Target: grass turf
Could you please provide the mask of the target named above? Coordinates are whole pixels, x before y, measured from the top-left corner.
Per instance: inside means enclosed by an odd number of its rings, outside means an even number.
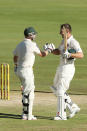
[[[17,79],[14,73],[13,57],[12,53],[17,44],[24,39],[23,32],[25,27],[31,26],[35,27],[38,33],[38,35],[36,41],[41,49],[46,42],[53,42],[57,48],[61,40],[61,36],[59,34],[59,30],[60,24],[68,22],[72,25],[73,33],[75,37],[80,43],[82,48],[85,55],[84,59],[76,61],[76,74],[73,81],[72,80],[71,88],[71,92],[75,89],[77,90],[76,93],[86,93],[86,79],[87,81],[86,75],[87,77],[86,69],[87,65],[86,60],[87,60],[86,51],[87,43],[86,45],[87,37],[86,29],[87,27],[87,19],[86,14],[87,16],[87,10],[86,5],[87,7],[87,1],[85,0],[81,1],[79,0],[75,1],[75,0],[71,1],[67,0],[66,1],[62,0],[43,0],[45,1],[39,0],[24,0],[26,1],[20,0],[8,0],[10,1],[5,0],[1,0],[0,3],[0,63],[6,63],[6,62],[10,64],[10,84],[11,90],[21,90],[19,89],[20,83],[18,79]],[[47,58],[41,58],[37,56],[36,57],[36,61],[34,67],[35,80],[36,90],[46,91],[50,91],[49,86],[53,83],[53,79],[56,71],[56,69],[59,63],[59,56],[55,56],[51,54],[51,55],[47,56]],[[79,90],[79,88],[77,87],[84,88],[84,90]],[[78,81],[78,86],[77,83],[77,79]]]

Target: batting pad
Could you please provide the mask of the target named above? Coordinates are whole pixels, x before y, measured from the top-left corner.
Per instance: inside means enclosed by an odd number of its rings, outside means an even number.
[[[58,96],[58,102],[57,100],[58,105],[57,110],[57,116],[60,116],[62,120],[63,119],[66,119],[66,113],[65,106],[65,102],[64,97],[60,96]]]

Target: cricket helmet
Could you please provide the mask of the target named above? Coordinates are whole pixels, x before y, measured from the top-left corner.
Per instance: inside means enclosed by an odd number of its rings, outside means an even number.
[[[29,28],[25,28],[24,33],[25,36],[34,35],[38,34],[37,33],[36,30],[32,27],[27,27]]]

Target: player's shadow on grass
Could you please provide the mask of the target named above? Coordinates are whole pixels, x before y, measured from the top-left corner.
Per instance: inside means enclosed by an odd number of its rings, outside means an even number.
[[[36,116],[38,120],[39,119],[47,119],[45,120],[49,119],[47,120],[53,120],[53,117],[49,117],[43,116]]]
[[[0,113],[0,118],[4,118],[13,119],[21,119],[21,115],[10,114],[4,113]],[[52,117],[40,116],[36,116],[38,120],[39,119],[44,119],[53,120],[53,118]]]
[[[6,118],[17,119],[21,119],[21,115],[10,114],[4,113],[0,113],[0,118]]]

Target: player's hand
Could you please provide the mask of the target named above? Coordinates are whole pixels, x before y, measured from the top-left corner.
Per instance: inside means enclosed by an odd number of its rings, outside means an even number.
[[[44,50],[46,51],[47,50],[50,54],[55,48],[55,47],[53,43],[48,44],[47,42],[43,47]]]
[[[62,55],[62,57],[67,59],[71,57],[71,53],[70,53],[67,51],[65,51]]]

